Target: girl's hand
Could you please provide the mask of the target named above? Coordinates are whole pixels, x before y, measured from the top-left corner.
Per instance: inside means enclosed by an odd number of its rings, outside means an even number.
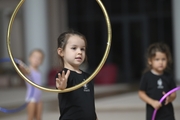
[[[163,105],[159,102],[160,101],[154,100],[151,105],[152,105],[153,108],[157,110]]]
[[[30,74],[30,70],[23,62],[19,60],[19,68],[22,73],[26,75],[29,75]]]
[[[165,100],[165,105],[167,105],[170,101],[170,96],[167,96]],[[162,94],[165,95],[166,94],[163,90]]]
[[[70,70],[68,70],[66,74],[64,73],[66,72],[62,71],[62,74],[58,73],[58,78],[56,78],[56,87],[61,90],[64,90],[67,86],[67,81],[70,74]]]
[[[176,93],[175,92],[166,97],[165,101],[165,105],[166,105],[173,101],[176,97]],[[162,94],[165,95],[166,93],[165,94],[164,90]]]
[[[160,102],[151,98],[147,95],[145,91],[139,90],[138,93],[140,98],[148,104],[152,106],[154,109],[158,109],[162,106]]]

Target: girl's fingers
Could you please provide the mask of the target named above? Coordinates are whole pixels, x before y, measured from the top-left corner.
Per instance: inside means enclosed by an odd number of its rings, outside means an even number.
[[[67,80],[70,74],[70,70],[68,70],[65,76],[66,78]]]
[[[56,78],[56,87],[59,88],[60,84],[60,82],[58,78]]]
[[[60,73],[58,73],[58,77],[60,81],[61,79],[62,78]]]
[[[162,94],[165,95],[166,94],[163,90]]]
[[[63,80],[67,80],[70,74],[70,70],[68,70],[65,75],[65,71],[62,71],[61,80],[62,81]]]
[[[65,76],[65,72],[63,70],[62,72],[62,78],[66,77]]]
[[[165,104],[166,106],[169,102],[169,96],[167,96],[165,100]],[[163,91],[162,94],[165,95],[167,93]]]
[[[56,77],[56,81],[59,85],[60,84],[60,80],[57,78]]]
[[[167,97],[165,103],[166,106],[169,102],[169,97]]]
[[[70,70],[68,70],[65,75],[65,71],[62,71],[61,75],[59,72],[58,74],[58,78],[56,78],[56,81],[57,85],[55,86],[59,87],[66,86],[67,81],[70,74]]]

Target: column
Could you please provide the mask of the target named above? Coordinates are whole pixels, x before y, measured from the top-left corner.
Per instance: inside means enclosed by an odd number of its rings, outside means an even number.
[[[179,83],[180,81],[180,53],[179,55],[180,47],[180,33],[179,35],[180,27],[180,14],[179,10],[180,12],[180,6],[179,8],[180,4],[180,0],[173,0],[172,3],[172,8],[173,12],[172,10],[173,16],[173,30],[174,46],[174,59],[175,63],[174,61],[175,73],[175,81],[176,79]]]
[[[48,7],[49,15],[48,15],[50,19],[49,20],[50,25],[49,26],[50,31],[49,32],[50,40],[51,42],[49,44],[50,49],[49,52],[52,53],[48,56],[51,58],[53,59],[50,59],[51,66],[49,67],[54,68],[58,68],[60,67],[59,64],[60,59],[59,58],[57,54],[57,40],[60,34],[68,29],[68,19],[67,14],[68,16],[67,9],[67,0],[48,0]]]
[[[29,53],[34,49],[38,48],[42,50],[45,54],[45,58],[43,63],[41,67],[40,68],[42,75],[42,81],[43,85],[46,85],[48,72],[49,70],[49,52],[48,43],[49,45],[48,38],[48,19],[47,12],[48,14],[47,5],[47,1],[45,0],[26,0],[23,6],[24,25],[24,36],[25,46],[25,50],[26,62],[28,59]]]

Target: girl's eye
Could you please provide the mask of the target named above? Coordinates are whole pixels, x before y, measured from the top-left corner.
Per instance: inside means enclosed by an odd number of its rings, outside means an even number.
[[[74,50],[77,48],[75,47],[70,48]]]
[[[85,51],[85,48],[81,48],[82,51]]]
[[[165,58],[161,59],[164,61],[167,59]]]

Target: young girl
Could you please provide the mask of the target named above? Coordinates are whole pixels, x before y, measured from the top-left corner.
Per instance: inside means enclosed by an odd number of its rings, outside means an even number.
[[[26,83],[27,87],[26,101],[29,102],[27,107],[28,119],[29,120],[41,120],[42,112],[42,107],[41,94],[42,94],[40,89],[37,88],[28,83]],[[30,54],[29,59],[29,64],[30,62],[29,68],[26,68],[22,66],[20,66],[22,72],[33,82],[39,85],[41,85],[41,74],[39,70],[39,67],[43,61],[44,55],[42,51],[38,49],[34,49]],[[33,94],[31,94],[31,91],[33,91]]]
[[[139,96],[146,104],[146,120],[152,120],[152,117],[154,109],[158,110],[156,116],[156,120],[175,120],[174,113],[174,111],[172,103],[176,97],[176,93],[175,92],[168,96],[165,101],[161,104],[159,101],[163,96],[166,93],[172,89],[176,87],[176,85],[173,79],[171,74],[168,72],[171,62],[172,62],[171,57],[170,51],[167,45],[163,43],[157,43],[150,45],[147,52],[147,68],[144,74],[141,79],[140,87],[139,92]]]
[[[89,74],[88,74],[83,71],[79,69],[80,65],[86,60],[86,52],[87,44],[85,36],[78,32],[74,31],[69,31],[61,34],[58,39],[58,47],[57,51],[58,55],[60,58],[61,68],[63,68],[63,70],[58,73],[56,77],[56,88],[62,90],[66,88],[72,87],[82,82],[89,77]],[[59,101],[60,115],[59,120],[95,120],[97,119],[95,110],[94,95],[94,86],[92,81],[89,82],[89,83],[78,89],[77,90],[65,93],[59,93],[58,96]]]

